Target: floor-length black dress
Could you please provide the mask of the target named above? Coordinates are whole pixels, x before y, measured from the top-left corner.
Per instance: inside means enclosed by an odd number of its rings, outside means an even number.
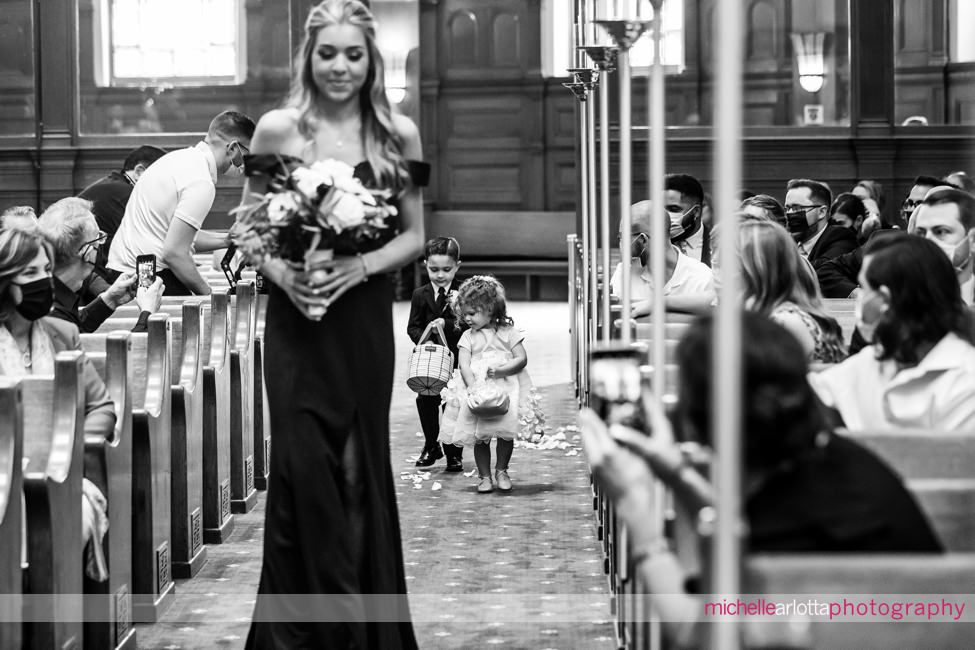
[[[400,531],[390,460],[389,416],[394,368],[394,339],[392,323],[392,287],[386,275],[376,275],[339,297],[320,322],[304,318],[281,289],[271,286],[265,331],[266,379],[271,418],[272,444],[260,586],[247,648],[372,648],[386,650],[416,647],[407,600]],[[415,185],[425,185],[429,166],[411,162],[410,169]],[[360,163],[355,172],[367,186],[371,181],[370,166]]]

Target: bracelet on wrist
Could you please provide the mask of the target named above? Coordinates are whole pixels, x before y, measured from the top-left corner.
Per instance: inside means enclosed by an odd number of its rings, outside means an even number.
[[[370,273],[367,261],[365,257],[362,253],[357,253],[357,257],[360,262],[362,266],[363,274],[363,278],[362,283],[368,280]]]

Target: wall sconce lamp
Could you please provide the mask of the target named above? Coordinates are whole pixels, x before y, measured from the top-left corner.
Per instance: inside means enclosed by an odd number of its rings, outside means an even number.
[[[825,77],[824,44],[825,34],[821,32],[815,33],[793,33],[791,36],[796,57],[800,86],[809,93],[815,93],[820,91],[824,85]]]
[[[404,51],[386,50],[382,52],[385,68],[385,77],[386,93],[390,103],[399,104],[405,99],[407,85],[406,62],[408,52]]]

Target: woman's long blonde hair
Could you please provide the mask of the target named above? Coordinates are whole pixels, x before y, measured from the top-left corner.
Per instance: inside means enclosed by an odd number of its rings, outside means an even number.
[[[347,24],[360,28],[366,40],[369,66],[365,82],[360,92],[363,141],[366,157],[378,186],[389,188],[398,193],[409,184],[409,176],[402,151],[403,145],[393,126],[390,107],[385,90],[383,59],[376,44],[376,23],[368,7],[358,0],[325,0],[311,9],[306,21],[304,38],[295,60],[296,74],[285,106],[296,109],[300,112],[299,131],[306,137],[310,137],[314,127],[316,106],[322,97],[312,75],[312,59],[318,32],[325,26]]]
[[[842,342],[842,331],[837,321],[826,311],[813,267],[799,253],[793,237],[780,225],[771,221],[744,221],[739,226],[738,246],[746,306],[751,310],[767,316],[777,307],[785,302],[791,302],[812,316],[826,333]]]

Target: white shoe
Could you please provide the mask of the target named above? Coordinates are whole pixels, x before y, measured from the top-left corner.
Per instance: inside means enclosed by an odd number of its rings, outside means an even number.
[[[481,476],[477,489],[478,493],[490,493],[494,491],[494,486],[490,477],[491,476]]]
[[[498,469],[495,473],[495,477],[498,489],[501,491],[510,491],[512,488],[512,484],[507,469]]]

